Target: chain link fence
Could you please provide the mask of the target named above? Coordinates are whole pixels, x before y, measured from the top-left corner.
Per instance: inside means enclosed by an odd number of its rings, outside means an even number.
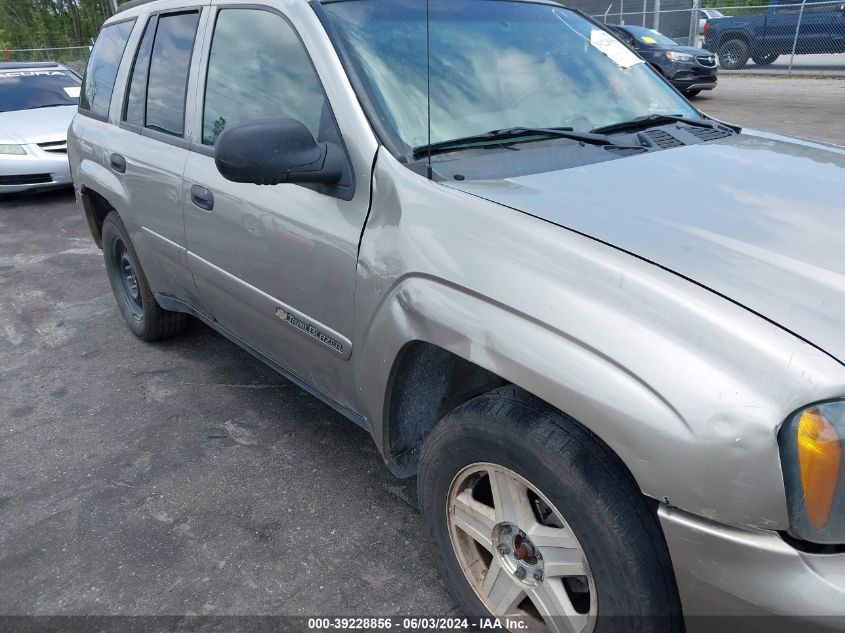
[[[612,25],[632,25],[657,30],[680,44],[704,48],[717,54],[720,70],[735,73],[776,74],[845,77],[845,0],[781,1],[773,4],[752,6],[731,4],[701,6],[698,0],[616,0],[605,5],[601,0],[575,0],[571,5],[584,11],[599,21]]]
[[[19,62],[43,62],[48,61],[61,63],[74,70],[81,75],[85,70],[90,52],[90,46],[57,46],[53,47],[29,48],[5,48],[0,51],[0,61]]]
[[[570,0],[566,5],[580,9],[605,24],[643,26],[660,32],[681,44],[705,48],[717,54],[721,71],[766,74],[795,74],[845,77],[845,0],[783,0],[766,5],[713,4],[713,0],[691,0]],[[51,47],[9,48],[0,51],[0,61],[55,61],[66,64],[81,73],[85,70],[91,46],[56,45]]]

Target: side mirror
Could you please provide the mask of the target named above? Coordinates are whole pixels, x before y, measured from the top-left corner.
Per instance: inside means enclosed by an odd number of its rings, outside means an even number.
[[[286,118],[246,120],[224,130],[217,140],[215,147],[215,164],[223,177],[234,182],[273,185],[283,183],[315,183],[327,185],[337,184],[343,176],[345,160],[341,147],[328,143],[317,143],[306,126],[297,120]]]

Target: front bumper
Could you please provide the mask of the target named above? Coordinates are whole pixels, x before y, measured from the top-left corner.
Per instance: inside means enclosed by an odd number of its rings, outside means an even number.
[[[664,71],[672,84],[679,90],[683,92],[687,92],[695,90],[710,90],[716,87],[717,81],[717,68],[704,66],[696,62],[677,62],[669,65]]]
[[[0,194],[13,193],[30,190],[51,188],[67,186],[72,183],[67,154],[59,151],[47,151],[35,144],[23,145],[26,155],[0,155]]]
[[[810,554],[797,551],[774,532],[745,530],[722,525],[677,510],[661,507],[658,513],[671,556],[689,633],[700,631],[784,632],[845,631],[845,554]]]

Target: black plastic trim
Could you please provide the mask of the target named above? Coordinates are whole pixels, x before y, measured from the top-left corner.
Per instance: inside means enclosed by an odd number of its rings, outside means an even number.
[[[101,115],[89,110],[78,108],[77,112],[78,114],[92,119],[101,122],[108,123],[108,116]]]
[[[140,129],[139,135],[150,138],[161,142],[170,145],[184,149],[188,149],[190,146],[190,141],[181,136],[179,136],[157,129],[146,127]]]
[[[148,29],[152,29],[152,34],[153,40],[147,60],[147,70],[144,88],[144,122],[146,119],[146,103],[148,91],[149,74],[149,70],[152,53],[154,47],[158,24],[158,13],[154,13],[149,16],[145,25],[141,33],[135,49],[132,64],[124,88],[124,98],[120,115],[120,123],[126,122],[127,113],[130,93],[134,76],[142,46]],[[135,124],[128,125],[136,125],[140,129],[142,126]]]
[[[787,544],[800,552],[817,555],[833,555],[845,553],[845,544],[818,544],[809,542],[794,538],[786,532],[778,532],[783,541]]]

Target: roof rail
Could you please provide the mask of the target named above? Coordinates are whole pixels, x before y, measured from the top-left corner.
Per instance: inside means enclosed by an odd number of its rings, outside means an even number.
[[[119,5],[117,9],[116,14],[120,13],[124,11],[156,1],[157,0],[129,0],[129,1]]]
[[[55,62],[0,62],[0,70],[5,70],[29,68],[52,68],[60,66]]]

